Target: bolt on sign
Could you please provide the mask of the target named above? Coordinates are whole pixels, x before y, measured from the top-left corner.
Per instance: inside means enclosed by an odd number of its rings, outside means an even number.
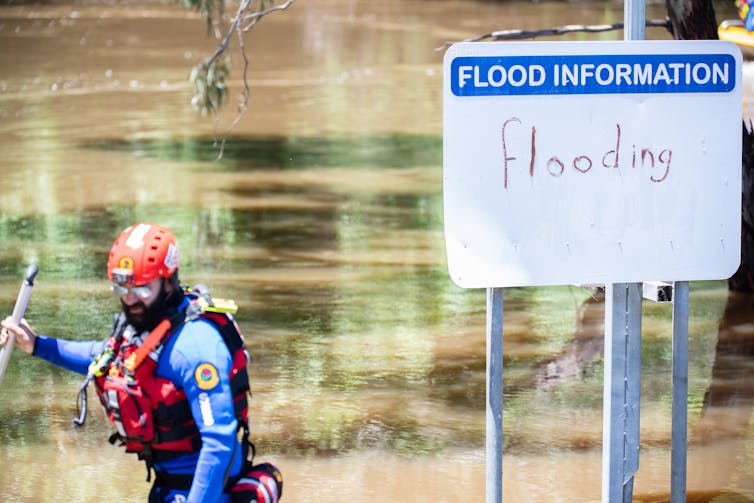
[[[526,42],[460,43],[449,47],[444,59],[444,216],[449,273],[460,287],[482,288],[568,284],[622,283],[659,280],[705,280],[731,277],[740,263],[742,91],[740,50],[732,43],[717,41],[624,41],[616,42]]]

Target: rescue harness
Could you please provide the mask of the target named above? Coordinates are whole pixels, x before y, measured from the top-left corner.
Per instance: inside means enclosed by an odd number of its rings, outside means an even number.
[[[123,313],[115,316],[113,329],[103,349],[89,365],[87,376],[79,392],[77,402],[78,414],[74,421],[77,426],[84,425],[86,418],[87,398],[86,391],[88,384],[93,381],[106,414],[117,430],[109,439],[112,444],[118,443],[147,463],[149,481],[152,463],[199,451],[202,444],[200,434],[192,415],[189,403],[183,390],[175,387],[174,383],[155,374],[160,354],[170,338],[186,323],[203,319],[217,328],[233,359],[229,376],[238,428],[243,431],[244,460],[247,458],[250,442],[248,438],[249,429],[247,415],[250,390],[248,373],[246,366],[249,359],[241,332],[232,315],[238,310],[233,301],[211,298],[205,288],[198,287],[185,294],[190,300],[187,308],[168,318],[163,319],[150,333],[142,337],[128,324]]]

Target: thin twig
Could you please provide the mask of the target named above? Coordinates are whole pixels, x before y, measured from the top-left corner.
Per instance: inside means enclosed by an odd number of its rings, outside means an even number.
[[[243,34],[247,32],[265,16],[271,13],[284,10],[291,6],[295,0],[288,0],[284,3],[261,11],[245,14],[250,5],[252,0],[242,0],[234,16],[231,21],[227,32],[216,51],[208,61],[205,77],[205,82],[207,81],[210,69],[215,60],[228,49],[231,37],[234,33],[238,35],[240,51],[244,60],[243,82],[244,86],[239,107],[239,111],[232,123],[227,129],[221,143],[218,160],[222,158],[227,136],[237,124],[248,109],[249,88],[247,79],[249,63],[243,38]],[[217,138],[217,127],[219,120],[216,105],[207,91],[205,91],[208,107],[215,118],[215,138]]]
[[[516,29],[496,31],[461,41],[464,42],[476,42],[489,39],[497,41],[531,39],[541,36],[554,36],[577,32],[588,32],[592,33],[623,29],[625,24],[621,22],[622,23],[594,25],[567,25],[546,29],[531,31]],[[668,20],[652,19],[646,21],[646,27],[659,27],[670,29],[670,24]],[[435,50],[443,50],[456,42],[446,42],[443,46]]]
[[[244,22],[250,21],[250,24],[244,27],[243,31],[245,32],[253,26],[259,20],[266,15],[276,11],[281,11],[286,9],[296,0],[288,0],[283,4],[277,5],[269,8],[265,10],[253,13],[247,14],[243,19]]]
[[[232,131],[246,112],[248,108],[248,101],[250,93],[250,88],[248,84],[248,75],[249,61],[245,47],[243,35],[244,31],[240,29],[240,24],[237,30],[240,51],[244,60],[243,73],[243,90],[239,102],[239,108],[236,116],[229,127],[227,128],[220,145],[220,150],[218,154],[217,161],[222,158],[228,134]]]
[[[240,24],[240,15],[243,10],[248,7],[250,0],[242,0],[236,15],[231,21],[229,29],[215,53],[208,59],[205,75],[205,83],[208,83],[209,77],[209,72],[213,64],[221,54],[225,52],[229,44],[230,38]],[[216,124],[218,119],[217,114],[217,105],[213,102],[209,92],[209,86],[205,84],[205,97],[210,109],[215,117]]]

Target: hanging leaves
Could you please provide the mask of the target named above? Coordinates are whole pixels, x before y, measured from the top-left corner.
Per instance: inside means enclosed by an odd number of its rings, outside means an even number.
[[[242,78],[243,88],[239,96],[238,113],[226,131],[226,135],[231,131],[247,111],[250,92],[248,81],[249,60],[245,43],[245,36],[262,18],[271,13],[285,10],[293,4],[295,0],[285,0],[278,4],[275,0],[240,0],[235,14],[226,20],[224,14],[224,0],[179,0],[183,7],[200,11],[207,24],[208,32],[219,41],[218,48],[212,56],[199,62],[190,73],[189,80],[194,86],[194,93],[190,103],[205,116],[210,112],[218,119],[217,110],[227,99],[229,93],[228,80],[231,65],[230,56],[230,45],[232,37],[236,35],[239,52],[243,61]],[[225,141],[223,137],[218,158],[222,157]]]
[[[230,73],[229,57],[208,58],[203,60],[194,67],[190,73],[189,80],[194,86],[195,91],[191,101],[192,106],[198,110],[204,115],[215,110],[223,104],[227,98],[228,94],[228,87],[226,81]]]
[[[222,22],[224,14],[224,9],[225,5],[224,0],[180,0],[180,4],[184,8],[200,12],[207,25],[208,34],[214,34],[217,38],[219,26]]]

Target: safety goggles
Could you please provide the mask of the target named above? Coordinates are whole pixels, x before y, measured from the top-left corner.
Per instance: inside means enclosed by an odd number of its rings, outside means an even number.
[[[138,298],[142,300],[147,300],[152,297],[153,293],[149,285],[130,286],[126,286],[115,283],[111,285],[112,292],[118,297],[122,299],[128,296],[129,292],[133,293]]]

